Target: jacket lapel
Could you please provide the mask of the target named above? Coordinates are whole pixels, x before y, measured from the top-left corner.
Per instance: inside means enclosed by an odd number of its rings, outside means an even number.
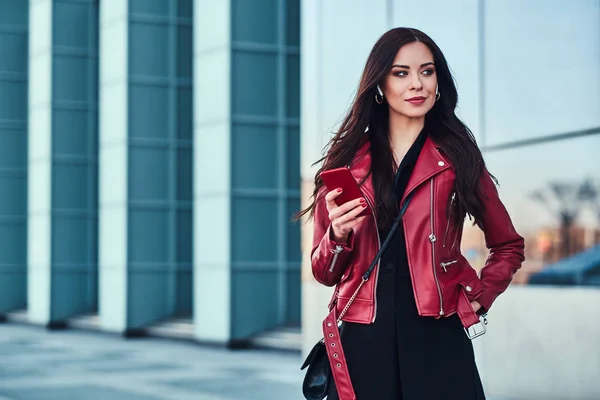
[[[404,193],[402,201],[404,201],[406,197],[420,185],[435,175],[451,167],[448,160],[439,152],[431,138],[428,137],[420,153]]]
[[[419,186],[435,175],[451,167],[450,163],[438,150],[434,142],[428,137],[425,142],[417,160],[403,196],[402,201],[413,191]],[[370,142],[366,141],[358,150],[350,167],[350,171],[357,182],[360,182],[368,175],[361,187],[363,192],[374,205],[375,203],[374,192],[371,175],[369,173],[371,166],[371,161]]]

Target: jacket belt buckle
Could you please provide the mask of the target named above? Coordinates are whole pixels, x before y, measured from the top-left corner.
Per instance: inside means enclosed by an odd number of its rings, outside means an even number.
[[[464,328],[465,331],[469,339],[472,340],[485,334],[487,331],[486,324],[487,326],[487,314],[484,314],[479,317],[480,322]]]

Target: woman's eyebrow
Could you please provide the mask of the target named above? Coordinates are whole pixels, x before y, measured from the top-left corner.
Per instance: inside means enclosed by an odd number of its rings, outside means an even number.
[[[410,69],[410,67],[406,65],[401,65],[395,64],[391,66],[393,67],[391,68],[395,67],[407,69]],[[427,62],[420,65],[420,68],[422,68],[429,65],[434,65],[434,63],[432,62]]]

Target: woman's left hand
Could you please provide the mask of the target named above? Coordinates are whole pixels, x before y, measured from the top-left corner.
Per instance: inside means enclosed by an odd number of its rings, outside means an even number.
[[[472,301],[471,304],[475,312],[478,312],[481,308],[482,307],[480,303],[477,301]]]

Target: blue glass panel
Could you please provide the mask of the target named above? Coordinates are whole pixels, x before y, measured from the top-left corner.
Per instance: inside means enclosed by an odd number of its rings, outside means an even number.
[[[88,111],[76,110],[54,109],[52,117],[53,132],[52,139],[53,143],[52,146],[53,152],[57,155],[83,155],[88,154],[88,139],[90,135],[87,132],[89,131],[88,122]]]
[[[232,184],[234,188],[277,188],[277,135],[275,127],[260,125],[248,125],[234,124],[232,128]]]
[[[85,164],[61,164],[55,162],[52,167],[52,207],[55,209],[70,209],[87,210],[89,196],[88,189],[88,166]]]
[[[53,21],[52,25],[53,33],[53,38],[54,45],[84,48],[88,48],[88,29],[90,13],[90,4],[80,4],[68,2],[53,2]]]
[[[177,110],[177,126],[178,124],[177,133],[177,138],[189,140],[193,138],[193,102],[192,87],[182,87],[178,89]]]
[[[301,17],[300,0],[287,0],[287,5],[286,32],[287,44],[293,46],[300,46],[300,29]]]
[[[301,274],[300,270],[291,270],[287,272],[287,301],[286,324],[299,326],[301,323]]]
[[[92,4],[90,25],[89,28],[89,33],[92,35],[87,45],[92,49],[99,49],[99,11],[98,2],[94,1]]]
[[[192,314],[193,294],[193,277],[192,272],[189,268],[185,270],[181,270],[177,272],[176,310],[176,314],[182,316],[186,316]]]
[[[27,297],[27,288],[26,269],[24,263],[23,265],[22,271],[16,272],[11,272],[3,271],[0,275],[0,296],[0,313],[8,312],[25,308]]]
[[[166,201],[168,198],[168,150],[164,148],[151,148],[131,147],[129,155],[129,165],[130,171],[129,188],[129,195],[132,200],[161,200]]]
[[[181,26],[178,28],[177,59],[177,73],[178,77],[187,78],[192,78],[192,70],[193,48],[192,38],[193,34],[191,26]]]
[[[98,129],[99,131],[98,118],[98,111],[94,110],[91,114],[90,123],[91,123],[90,136],[90,154],[97,156],[99,155],[99,136]]]
[[[255,0],[251,1],[245,0],[231,0],[232,20],[232,40],[237,41],[253,42],[260,43],[273,44],[277,43],[278,7],[278,0]]]
[[[168,46],[169,32],[168,27],[164,25],[141,23],[131,23],[129,33],[130,53],[129,66],[130,74],[134,75],[164,77],[168,77],[168,65],[169,59]]]
[[[178,3],[178,16],[180,17],[189,18],[193,18],[193,0],[179,0]]]
[[[87,102],[90,85],[88,79],[89,76],[88,71],[89,59],[75,56],[57,55],[53,55],[53,68],[52,72],[53,78],[52,85],[52,96],[54,101],[72,101]]]
[[[90,88],[89,86],[90,94],[90,98],[92,102],[91,106],[96,106],[99,101],[99,58],[93,58],[89,60],[90,64],[89,75]]]
[[[290,217],[282,222],[285,226],[287,230],[287,253],[286,260],[288,261],[301,262],[301,240],[300,221],[294,223],[290,221],[294,214],[300,210],[300,199],[292,199],[287,201],[286,212],[286,216]]]
[[[23,221],[18,223],[4,223],[0,224],[0,258],[1,262],[9,264],[22,264],[25,270],[25,264],[27,257],[27,247],[23,241],[27,239],[26,230],[26,222],[23,218]]]
[[[286,61],[287,73],[286,81],[287,81],[286,105],[287,117],[300,118],[300,56],[289,56]]]
[[[130,85],[129,98],[129,109],[130,117],[129,124],[131,137],[156,138],[168,138],[168,91],[166,87],[134,85]]]
[[[27,209],[23,206],[26,205],[27,181],[24,177],[10,176],[0,176],[0,193],[5,194],[0,197],[0,215],[6,215],[10,216],[19,215],[24,215]]]
[[[2,0],[2,12],[0,12],[0,25],[27,25],[28,19],[28,1],[20,0]]]
[[[89,243],[88,226],[88,220],[85,218],[69,217],[55,215],[53,218],[51,231],[52,237],[52,245],[51,258],[53,263],[60,263],[79,264],[79,268],[84,268],[84,264],[89,263],[88,254]],[[54,268],[59,268],[61,265],[55,265]]]
[[[24,34],[20,34],[4,32],[0,32],[0,71],[27,73],[28,48],[28,37]]]
[[[62,320],[87,311],[89,310],[89,305],[87,301],[87,293],[93,278],[88,273],[60,272],[53,271],[52,275],[51,294],[52,301],[50,302],[51,310],[51,318],[54,320]]]
[[[192,254],[193,250],[193,215],[191,210],[181,210],[177,212],[177,259],[179,263],[191,263],[193,260]]]
[[[143,327],[165,317],[169,311],[167,307],[168,296],[167,285],[168,280],[165,272],[142,272],[137,270],[133,272],[129,272],[128,281],[128,296],[127,325],[131,328],[136,328]]]
[[[193,172],[193,164],[192,147],[187,148],[180,148],[177,152],[177,170],[176,174],[177,184],[177,201],[193,201],[193,180],[192,176]]]
[[[300,131],[298,127],[289,127],[287,131],[287,152],[286,156],[287,178],[287,188],[291,190],[300,190],[301,179],[300,174]]]
[[[279,280],[277,272],[269,271],[235,271],[232,275],[232,334],[233,338],[245,338],[255,333],[260,332],[273,327],[277,325],[279,300],[278,295]]]
[[[279,230],[277,220],[277,200],[271,199],[233,198],[232,203],[232,257],[233,261],[248,261],[252,262],[263,261],[276,261],[277,257],[277,239]]]
[[[27,120],[27,82],[17,82],[0,80],[0,120],[4,119],[11,120],[17,120],[22,121]]]
[[[133,262],[143,262],[166,263],[168,259],[168,250],[167,252],[169,228],[167,212],[162,210],[146,210],[131,208],[129,211],[129,260]]]
[[[87,165],[90,171],[90,175],[88,179],[92,180],[88,182],[90,191],[89,207],[93,212],[97,212],[98,206],[98,162],[92,161]]]
[[[27,132],[24,130],[9,130],[0,128],[0,168],[19,168],[23,169],[27,167]]]
[[[263,116],[276,116],[277,112],[277,56],[270,54],[255,54],[238,51],[233,52],[232,69],[232,83],[233,93],[232,100],[233,112],[236,114],[245,114]]]
[[[132,13],[153,14],[163,16],[167,16],[169,12],[169,0],[129,0],[130,12]]]

